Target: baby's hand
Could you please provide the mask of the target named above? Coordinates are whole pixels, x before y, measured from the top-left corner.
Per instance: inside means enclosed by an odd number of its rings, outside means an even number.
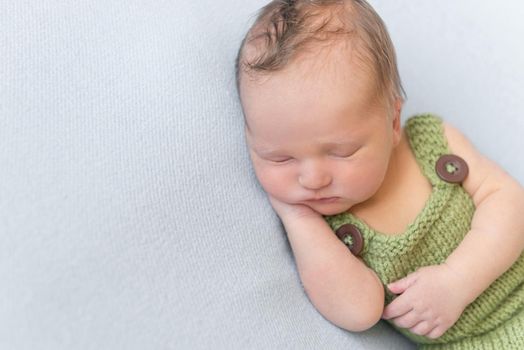
[[[282,220],[290,218],[297,218],[312,217],[310,216],[316,217],[320,217],[321,215],[309,207],[305,205],[299,204],[291,204],[283,202],[270,195],[268,195],[271,204],[273,208],[277,213]]]
[[[407,328],[413,333],[434,339],[439,337],[456,322],[469,302],[466,296],[465,289],[461,278],[445,264],[424,267],[409,275],[388,285],[388,289],[395,294],[402,294],[385,307],[382,318],[392,320],[395,325],[402,328]]]

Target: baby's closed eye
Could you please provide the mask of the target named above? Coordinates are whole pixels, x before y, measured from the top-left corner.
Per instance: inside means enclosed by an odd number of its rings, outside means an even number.
[[[273,163],[279,163],[277,164],[285,163],[292,160],[294,158],[290,157],[279,157],[275,158],[271,158],[265,159]]]
[[[336,150],[329,152],[329,155],[334,157],[343,158],[348,158],[354,155],[360,148],[356,148],[358,149],[344,150]]]

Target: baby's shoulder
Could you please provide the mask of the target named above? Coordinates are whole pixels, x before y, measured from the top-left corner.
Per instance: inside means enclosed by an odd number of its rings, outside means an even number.
[[[448,122],[443,122],[443,128],[450,152],[464,159],[469,168],[469,173],[462,185],[474,200],[476,206],[487,196],[485,195],[497,190],[503,182],[511,181],[511,177],[496,163],[485,156],[478,150],[465,134]]]

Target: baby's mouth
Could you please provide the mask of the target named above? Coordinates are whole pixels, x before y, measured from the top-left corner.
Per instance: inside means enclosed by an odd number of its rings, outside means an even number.
[[[314,203],[323,203],[323,204],[327,203],[331,203],[335,202],[339,200],[339,197],[326,197],[322,198],[314,199],[307,200],[307,202]]]

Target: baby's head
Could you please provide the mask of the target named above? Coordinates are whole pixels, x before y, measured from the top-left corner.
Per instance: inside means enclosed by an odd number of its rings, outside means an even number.
[[[237,86],[245,117],[246,135],[255,171],[260,182],[268,193],[285,202],[293,204],[305,204],[324,215],[339,213],[372,197],[378,190],[386,175],[391,154],[400,139],[400,114],[403,98],[394,49],[383,22],[369,4],[362,0],[284,0],[272,2],[264,7],[243,41],[237,59]]]

